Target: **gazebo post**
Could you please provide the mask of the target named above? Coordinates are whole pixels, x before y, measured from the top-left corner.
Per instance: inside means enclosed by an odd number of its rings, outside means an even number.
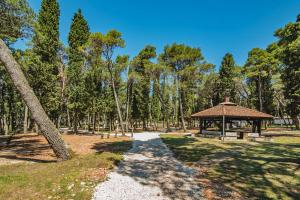
[[[199,119],[199,130],[200,128],[199,134],[202,134],[202,127],[203,129],[202,125],[202,121],[203,120]]]
[[[256,129],[256,122],[257,121],[253,120],[252,125],[252,132],[255,133]]]
[[[223,119],[222,128],[222,139],[224,142],[225,132],[225,115],[223,115]]]
[[[261,120],[258,120],[257,123],[257,128],[259,136],[261,136],[261,124],[262,126]]]

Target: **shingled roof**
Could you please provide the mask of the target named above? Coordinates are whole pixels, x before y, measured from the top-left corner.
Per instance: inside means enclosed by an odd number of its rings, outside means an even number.
[[[228,118],[247,119],[273,119],[273,116],[256,110],[236,105],[237,104],[227,101],[226,101],[216,106],[199,112],[192,115],[192,117],[199,118],[219,118],[224,116]]]

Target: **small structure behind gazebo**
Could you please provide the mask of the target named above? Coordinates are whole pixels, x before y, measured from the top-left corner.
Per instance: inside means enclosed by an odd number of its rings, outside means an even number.
[[[199,119],[200,134],[213,122],[222,124],[221,135],[223,139],[226,137],[233,137],[237,138],[237,135],[235,135],[231,132],[226,133],[226,124],[232,123],[234,121],[246,121],[252,125],[252,133],[257,133],[260,137],[261,133],[261,122],[264,120],[269,120],[273,119],[273,116],[259,111],[240,106],[236,104],[229,101],[229,98],[225,98],[225,102],[221,103],[216,106],[199,112],[192,115],[193,118]],[[243,138],[243,134],[241,137]]]

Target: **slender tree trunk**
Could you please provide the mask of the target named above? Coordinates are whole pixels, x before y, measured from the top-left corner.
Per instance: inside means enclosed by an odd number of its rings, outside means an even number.
[[[71,122],[69,109],[67,107],[67,123],[68,129],[71,129]]]
[[[66,146],[57,129],[54,124],[49,118],[42,107],[38,99],[34,93],[28,82],[25,77],[19,65],[15,60],[10,51],[4,42],[0,38],[0,59],[3,63],[12,80],[14,84],[28,108],[31,112],[32,117],[40,127],[42,133],[45,137],[52,148],[56,156],[61,160],[66,160],[70,158],[70,155]]]
[[[129,126],[129,110],[131,95],[132,80],[131,79],[129,76],[129,73],[130,67],[129,65],[128,72],[128,77],[129,77],[127,81],[126,99],[126,120],[125,118],[126,122],[126,132],[128,132]]]
[[[60,81],[61,89],[60,93],[61,91],[60,102],[60,111],[59,113],[57,125],[58,129],[59,129],[61,125],[62,115],[64,110],[65,94],[64,96],[65,86],[65,75],[64,66],[62,63],[59,68],[60,72]]]
[[[28,108],[25,104],[24,114],[23,129],[23,133],[26,134],[28,130]]]
[[[262,86],[261,79],[261,75],[259,72],[259,84],[258,82],[259,86],[259,111],[263,112],[262,111],[263,109],[262,98]]]
[[[183,110],[182,101],[181,94],[179,94],[179,101],[180,109],[181,121],[182,127],[184,131],[185,133],[186,131],[186,127],[185,123]]]
[[[7,121],[6,115],[3,116],[4,132],[4,135],[8,135],[9,133],[9,127]]]
[[[97,113],[93,112],[93,129],[92,133],[95,134],[96,128],[96,114]]]
[[[155,87],[157,91],[158,97],[161,104],[164,116],[163,127],[164,129],[165,125],[165,120],[166,122],[167,129],[166,132],[170,132],[171,131],[170,127],[169,118],[170,118],[169,116],[169,112],[167,111],[167,107],[164,101],[164,99],[162,95],[159,87]],[[156,84],[158,84],[158,80],[156,79],[155,78]]]
[[[76,135],[78,132],[78,114],[77,110],[75,110],[73,124],[73,130]]]
[[[297,131],[298,130],[300,129],[300,121],[298,117],[299,116],[292,116],[293,123],[295,126]]]
[[[125,135],[124,130],[122,116],[120,107],[119,103],[119,99],[116,91],[115,84],[112,72],[110,72],[111,77],[111,81],[114,97],[117,108],[118,116],[120,124],[122,135]]]
[[[182,127],[184,131],[185,132],[186,132],[186,128],[185,123],[183,109],[182,102],[181,89],[179,85],[179,77],[177,77],[177,85],[178,95],[179,105],[181,120]]]
[[[90,117],[90,113],[88,113],[87,120],[88,129],[87,127],[88,131],[90,130],[90,120],[91,122]]]
[[[129,106],[130,100],[129,95],[129,91],[127,91],[126,107],[126,120],[125,118],[126,122],[126,129],[125,127],[126,130],[124,131],[128,132],[129,126]]]

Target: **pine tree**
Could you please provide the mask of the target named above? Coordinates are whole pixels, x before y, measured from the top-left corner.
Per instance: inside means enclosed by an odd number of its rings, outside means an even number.
[[[43,0],[41,6],[37,22],[35,29],[33,40],[33,54],[31,54],[31,64],[29,67],[28,73],[30,78],[30,82],[41,103],[43,107],[50,116],[51,120],[57,120],[59,113],[60,94],[59,89],[60,91],[58,75],[59,69],[58,70],[59,33],[59,17],[60,15],[59,6],[56,0]]]
[[[300,118],[299,120],[300,112],[300,81],[299,83],[300,77],[300,56],[299,58],[300,52],[299,48],[300,32],[300,15],[298,15],[296,22],[287,24],[286,26],[276,31],[275,36],[277,36],[279,40],[278,41],[278,47],[279,47],[277,55],[280,60],[283,64],[283,69],[281,77],[283,81],[284,87],[284,95],[287,101],[287,110],[292,118],[297,129],[300,129]]]
[[[2,35],[1,34],[0,45],[0,60],[3,64],[10,77],[12,82],[22,98],[29,109],[31,113],[32,117],[41,128],[41,132],[45,137],[49,143],[57,157],[63,160],[69,159],[70,155],[68,151],[64,142],[55,126],[48,117],[41,105],[38,99],[34,93],[27,80],[20,66],[13,56],[12,53],[2,39]],[[24,29],[24,25],[29,22],[22,21],[26,19],[26,8],[24,12],[24,7],[20,7],[16,6],[14,12],[8,12],[8,14],[4,20],[8,20],[3,24],[7,24],[13,21],[17,22],[16,30],[14,30],[3,38],[4,40],[8,37],[13,37],[17,39],[25,36]],[[1,1],[1,5],[7,5],[6,1]],[[24,1],[17,1],[20,3],[24,3]],[[27,6],[26,2],[23,6]]]
[[[223,58],[219,72],[219,79],[217,84],[218,86],[217,98],[215,104],[222,102],[223,102],[225,97],[230,97],[231,101],[235,101],[236,94],[234,78],[235,76],[234,69],[236,66],[233,56],[229,53],[227,53]]]
[[[83,71],[85,62],[85,58],[81,49],[87,42],[90,34],[88,25],[81,12],[81,10],[77,10],[79,11],[73,17],[70,31],[68,39],[69,45],[69,65],[67,70],[67,74],[68,80],[67,79],[68,87],[67,91],[68,97],[68,108],[72,111],[73,115],[73,130],[76,134],[78,130],[79,112],[85,108],[87,100],[88,94],[86,94],[84,79],[84,75]]]
[[[192,81],[188,79],[193,79],[193,81],[198,80],[199,76],[201,77],[201,71],[211,67],[211,65],[205,63],[200,49],[198,48],[194,48],[187,46],[183,44],[174,44],[170,46],[169,45],[165,46],[164,51],[160,56],[161,61],[167,66],[171,68],[173,71],[176,89],[176,94],[178,101],[181,126],[186,132],[185,118],[186,116],[184,110],[187,110],[187,108],[184,108],[184,102],[185,98],[189,98],[184,96],[186,90],[192,89],[189,83]]]
[[[34,22],[34,13],[32,9],[30,7],[27,1],[28,0],[19,0],[15,1],[9,0],[1,0],[0,3],[0,22],[1,26],[0,33],[0,38],[7,44],[9,44],[15,42],[18,38],[27,37],[31,35],[32,31],[32,26]]]
[[[265,50],[257,48],[253,48],[249,53],[246,65],[244,67],[244,72],[247,77],[247,81],[250,89],[251,95],[250,97],[256,109],[260,111],[266,112],[271,114],[274,112],[273,95],[274,92],[271,84],[272,78],[272,74],[276,72],[277,63],[276,59],[270,53]]]
[[[123,135],[125,134],[125,130],[123,125],[123,119],[121,109],[121,105],[119,96],[118,91],[118,82],[120,78],[120,65],[118,64],[118,60],[117,58],[114,62],[113,57],[114,53],[117,48],[121,48],[125,47],[125,42],[122,37],[122,34],[116,30],[112,30],[102,37],[103,47],[103,55],[105,66],[108,72],[109,76],[109,82],[112,90],[116,108],[118,119],[119,124]]]
[[[143,128],[146,129],[147,127],[147,121],[149,120],[150,112],[150,95],[151,81],[149,73],[147,67],[152,64],[151,63],[151,59],[156,57],[156,48],[152,46],[149,45],[142,49],[139,53],[134,59],[132,63],[132,67],[138,77],[133,86],[133,107],[132,112],[134,118],[137,119],[141,119],[143,123]]]

